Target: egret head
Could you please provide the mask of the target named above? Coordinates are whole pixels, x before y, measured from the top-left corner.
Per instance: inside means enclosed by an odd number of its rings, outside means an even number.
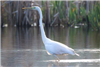
[[[32,9],[34,10],[36,10],[41,9],[37,6],[33,6]]]
[[[36,10],[41,9],[37,6],[32,6],[34,7],[25,7],[21,9],[31,9]]]

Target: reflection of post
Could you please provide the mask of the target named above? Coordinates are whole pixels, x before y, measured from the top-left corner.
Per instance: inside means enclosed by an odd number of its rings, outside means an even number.
[[[2,28],[0,28],[0,50],[2,46],[1,46],[2,44],[1,44],[1,41],[2,41]],[[1,56],[0,56],[0,59],[1,59]],[[0,53],[2,53],[0,52]],[[2,55],[0,54],[0,55]]]
[[[0,27],[1,25],[1,6],[0,7]],[[0,3],[1,4],[1,0]]]
[[[70,43],[69,42],[70,37],[69,36],[69,28],[66,28],[66,43],[69,47]]]
[[[0,27],[2,27],[2,17],[0,13]]]

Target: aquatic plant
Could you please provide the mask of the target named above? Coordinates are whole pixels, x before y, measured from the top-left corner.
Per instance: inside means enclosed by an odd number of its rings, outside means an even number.
[[[90,24],[93,29],[95,30],[99,30],[100,28],[100,6],[99,8],[100,4],[98,3],[96,3],[95,7],[94,5],[94,10],[89,12],[89,16],[88,14]]]
[[[69,5],[70,6],[69,13],[69,20],[68,24],[71,25],[75,25],[77,21],[77,9],[75,5],[76,4],[73,4],[70,0]]]

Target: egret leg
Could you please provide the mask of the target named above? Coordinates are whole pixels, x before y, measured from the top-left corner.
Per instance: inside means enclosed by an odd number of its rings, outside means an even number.
[[[75,54],[75,55],[80,57],[80,55],[76,53]]]
[[[60,61],[60,60],[55,54],[54,56],[58,59],[56,60]]]

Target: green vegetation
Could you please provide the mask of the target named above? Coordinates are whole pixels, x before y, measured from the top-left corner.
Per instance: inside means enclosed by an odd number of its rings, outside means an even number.
[[[70,25],[74,24],[75,25],[76,24],[78,19],[77,20],[78,16],[77,13],[77,9],[75,5],[76,4],[74,4],[71,2],[69,2],[70,7],[69,14],[69,20],[68,24]]]
[[[95,30],[99,30],[100,28],[100,4],[98,3],[97,2],[95,6],[94,4],[94,9],[93,10],[89,12],[88,16],[89,18],[89,22],[91,23],[91,27]]]

